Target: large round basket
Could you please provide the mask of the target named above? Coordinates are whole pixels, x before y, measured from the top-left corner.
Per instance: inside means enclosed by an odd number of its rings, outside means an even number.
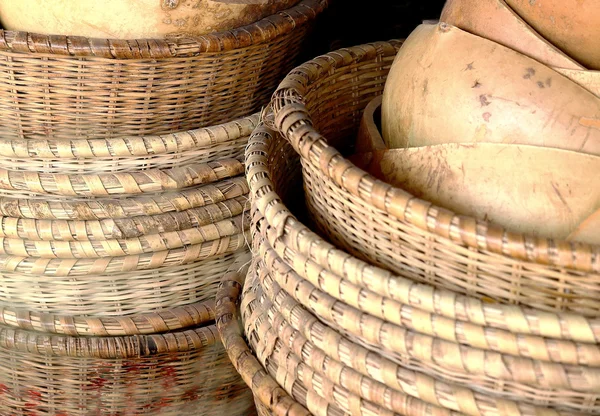
[[[213,315],[211,303],[203,307],[211,311],[203,322],[193,327],[165,334],[127,337],[74,337],[42,334],[18,329],[0,327],[0,413],[4,415],[24,416],[29,415],[138,415],[145,414],[205,416],[238,415],[250,415],[254,410],[252,396],[229,361],[211,319]]]
[[[545,311],[521,306],[492,303],[424,283],[371,265],[337,248],[302,224],[287,207],[301,208],[302,196],[298,191],[302,179],[299,155],[286,139],[272,130],[259,126],[252,135],[246,153],[246,168],[252,205],[252,236],[256,281],[248,284],[241,305],[245,334],[257,359],[286,392],[315,415],[357,414],[454,415],[579,415],[600,413],[596,382],[600,367],[600,321],[580,314]],[[384,50],[390,43],[357,47],[353,53],[371,48]],[[375,53],[372,60],[381,61]]]
[[[293,146],[301,157],[307,205],[316,224],[331,240],[351,253],[410,279],[489,301],[528,306],[550,311],[570,311],[592,317],[600,315],[600,247],[530,237],[508,232],[497,226],[453,213],[376,179],[354,165],[344,157],[352,151],[363,110],[371,100],[382,93],[390,67],[401,42],[373,44],[342,50],[314,59],[293,70],[280,85],[272,100],[275,126]]]
[[[84,137],[102,139],[133,135],[172,133],[234,120],[259,110],[266,102],[282,77],[292,68],[315,18],[327,5],[327,0],[304,0],[295,6],[247,26],[194,38],[119,40],[43,35],[20,32],[0,31],[0,136],[4,139],[68,139]]]

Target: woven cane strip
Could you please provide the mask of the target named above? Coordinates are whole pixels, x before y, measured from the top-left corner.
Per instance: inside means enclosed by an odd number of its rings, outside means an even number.
[[[0,188],[9,191],[23,191],[40,194],[51,194],[67,196],[86,196],[133,195],[177,190],[193,186],[214,182],[239,175],[244,172],[243,163],[236,159],[225,159],[214,162],[190,165],[182,168],[162,169],[153,169],[145,171],[125,172],[80,175],[48,174],[36,172],[12,171],[0,168]]]
[[[248,198],[244,195],[213,204],[178,212],[171,212],[149,216],[141,216],[129,218],[78,221],[64,220],[38,220],[0,216],[0,237],[36,241],[100,241],[139,237],[150,234],[165,233],[201,227],[241,215]]]
[[[84,325],[88,318],[125,317],[186,306],[214,298],[220,280],[238,256],[247,252],[246,246],[229,254],[215,256],[185,264],[120,273],[83,275],[75,277],[70,276],[40,275],[4,271],[0,273],[0,306],[10,311],[19,312],[17,326],[49,333],[68,333],[74,335],[71,331],[84,334],[89,331],[89,327]],[[9,315],[5,324],[15,326],[14,320]],[[116,327],[109,330],[122,330]]]
[[[253,310],[245,318],[247,333],[254,333],[268,349],[265,353],[265,358],[270,361],[274,361],[298,377],[302,383],[312,388],[329,403],[334,403],[349,414],[376,414],[380,415],[395,414],[414,416],[429,414],[458,416],[462,414],[425,403],[421,400],[404,394],[366,377],[328,356],[289,325],[268,298],[260,296],[261,290],[260,285],[257,290],[257,298],[251,297],[246,304],[245,310]]]
[[[286,393],[266,371],[253,355],[242,335],[238,305],[245,274],[248,270],[248,257],[240,260],[242,264],[246,263],[246,267],[240,267],[237,263],[223,278],[218,290],[216,304],[216,324],[224,346],[233,364],[248,386],[252,388],[258,410],[260,415],[291,416],[309,416],[308,411]]]
[[[247,194],[248,186],[244,177],[236,177],[176,192],[168,192],[150,196],[143,196],[118,199],[110,199],[100,198],[96,199],[74,200],[67,198],[57,201],[50,201],[46,198],[41,200],[21,199],[0,196],[0,214],[7,217],[61,220],[86,220],[119,219],[133,217],[158,215],[171,212],[179,212],[220,202],[232,198]]]
[[[109,274],[145,270],[184,264],[219,255],[237,251],[246,244],[246,234],[238,234],[233,236],[181,248],[137,255],[117,257],[111,257],[96,259],[51,259],[11,256],[0,256],[0,272],[5,271],[36,275],[61,276],[83,276],[91,274]]]
[[[288,32],[296,26],[301,26],[314,19],[327,5],[328,1],[303,0],[298,5],[263,19],[257,22],[228,31],[208,34],[194,38],[140,39],[133,40],[102,39],[39,34],[0,30],[0,50],[8,50],[19,52],[48,54],[85,57],[92,56],[110,59],[134,59],[147,58],[160,59],[174,57],[186,57],[209,52],[223,52],[247,47],[253,45],[271,41]]]
[[[7,326],[34,331],[75,336],[105,336],[146,335],[155,334],[183,329],[201,325],[214,319],[214,314],[211,301],[202,302],[174,308],[128,316],[78,317],[67,318],[50,314],[43,314],[6,307],[0,307],[0,323]]]
[[[363,343],[358,343],[359,338],[350,336],[333,322],[327,322],[326,318],[318,319],[306,310],[269,275],[263,273],[261,283],[266,294],[291,326],[302,333],[330,356],[343,362],[366,376],[378,370],[384,372],[379,375],[381,381],[394,388],[432,404],[438,405],[470,415],[500,414],[521,415],[570,415],[577,414],[568,402],[558,401],[559,408],[569,409],[564,410],[535,406],[525,402],[523,397],[518,396],[519,388],[514,390],[518,398],[513,399],[501,397],[497,394],[491,395],[464,387],[451,380],[446,380],[436,371],[413,360],[394,360],[379,347],[367,346]],[[584,401],[585,411],[598,411],[594,404],[590,408],[589,401]],[[553,390],[547,393],[561,395],[561,390]],[[372,369],[368,369],[372,365],[376,366]],[[572,405],[577,408],[578,403]],[[546,393],[540,389],[540,393]],[[563,395],[563,399],[569,396]]]
[[[452,241],[458,246],[472,248],[483,252],[482,259],[486,252],[498,254],[514,260],[516,266],[520,260],[596,274],[600,273],[600,247],[530,237],[508,232],[496,226],[471,218],[459,216],[417,198],[399,189],[377,180],[352,164],[328,144],[341,144],[343,136],[350,134],[358,127],[361,111],[372,98],[381,94],[389,67],[399,45],[394,43],[377,43],[336,51],[308,62],[290,72],[273,96],[272,104],[275,115],[275,125],[290,142],[306,162],[318,169],[327,180],[341,188],[347,196],[351,195],[363,201],[370,209],[365,218],[375,218],[383,222],[386,214],[391,222],[404,223],[416,230],[434,234]],[[336,93],[335,100],[319,87]],[[353,83],[346,81],[351,75]]]
[[[246,173],[251,188],[253,203],[265,218],[268,224],[278,232],[274,237],[282,239],[285,244],[312,259],[323,267],[331,269],[341,276],[357,283],[362,287],[366,285],[375,292],[426,312],[437,314],[452,320],[459,320],[486,327],[507,331],[512,335],[503,342],[527,342],[527,337],[514,338],[517,334],[538,336],[594,344],[600,343],[600,321],[576,314],[544,312],[510,305],[490,304],[446,290],[434,288],[428,285],[420,285],[409,279],[403,278],[370,266],[344,252],[338,250],[297,221],[281,201],[273,186],[268,169],[269,161],[265,158],[269,150],[269,143],[278,135],[260,128],[252,136],[246,154]],[[476,332],[473,341],[485,346],[485,341]],[[534,343],[535,348],[539,348],[540,343]],[[277,143],[286,146],[283,140]]]
[[[27,257],[50,258],[97,258],[127,256],[170,250],[192,245],[196,245],[243,233],[249,227],[249,217],[243,214],[232,218],[216,222],[199,227],[195,227],[177,231],[146,235],[128,239],[117,239],[98,241],[38,241],[4,238],[0,237],[0,255],[7,255]]]

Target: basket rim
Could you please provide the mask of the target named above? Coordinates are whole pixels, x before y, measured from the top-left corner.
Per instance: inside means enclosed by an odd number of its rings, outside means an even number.
[[[254,262],[249,253],[237,260],[223,277],[217,292],[215,304],[216,325],[223,345],[233,365],[247,385],[251,388],[256,400],[271,411],[277,416],[311,416],[310,412],[292,398],[270,375],[262,366],[245,341],[240,321],[241,317],[239,307],[240,298],[243,284],[250,267],[254,267]]]
[[[377,179],[348,160],[336,149],[328,144],[326,138],[314,127],[310,113],[305,104],[304,97],[311,85],[334,69],[371,60],[378,55],[388,56],[395,55],[402,43],[401,39],[384,42],[376,42],[345,48],[316,57],[295,68],[284,79],[273,94],[270,105],[274,115],[274,125],[302,158],[341,188],[389,215],[427,232],[432,233],[466,247],[489,252],[511,258],[584,272],[600,273],[600,246],[531,236],[513,232],[489,222],[454,213]],[[336,164],[342,175],[334,175],[326,168],[330,164]],[[438,224],[434,228],[429,224]]]
[[[436,288],[430,285],[413,282],[359,259],[336,247],[321,237],[297,219],[284,203],[276,192],[274,184],[266,167],[268,163],[264,146],[255,140],[262,135],[272,139],[272,134],[279,134],[261,123],[250,137],[246,152],[246,170],[252,203],[276,232],[269,235],[269,239],[279,239],[287,235],[291,236],[294,249],[317,256],[316,262],[322,266],[337,270],[341,277],[349,278],[345,275],[367,274],[372,277],[385,278],[396,277],[399,281],[397,285],[402,295],[411,294],[405,302],[425,312],[490,328],[508,330],[508,333],[539,337],[545,339],[572,341],[587,344],[596,344],[600,338],[600,319],[583,316],[572,312],[552,311],[540,311],[534,308],[501,304],[489,304],[479,299],[457,294],[449,290]],[[437,310],[432,301],[434,295],[444,299],[452,299],[457,303],[461,302],[479,312],[462,318],[456,317],[456,311]],[[555,327],[534,327],[528,324],[508,325],[512,320],[506,317],[511,317],[522,323],[535,322],[542,318],[551,322],[570,322],[566,326],[578,327],[583,330],[576,333]],[[313,247],[317,241],[319,247]]]
[[[70,316],[52,313],[39,312],[15,308],[8,305],[0,305],[0,325],[41,333],[71,336],[94,336],[107,337],[157,334],[181,330],[214,321],[215,316],[213,299],[202,302],[155,311],[124,316]]]
[[[177,154],[196,149],[227,143],[249,135],[257,125],[259,118],[259,112],[251,115],[226,122],[179,132],[152,135],[130,136],[124,136],[113,138],[102,138],[90,139],[86,138],[70,139],[7,139],[0,136],[0,157],[15,158],[29,158],[39,160],[58,160],[63,161],[71,159],[78,161],[100,157],[137,157],[142,158],[167,154]],[[162,148],[158,151],[150,151],[149,147],[153,142],[160,143]],[[228,137],[226,133],[236,130],[240,133],[234,137]],[[184,136],[193,137],[193,141],[184,141],[178,138]],[[65,157],[69,153],[72,157]]]
[[[76,336],[57,334],[51,334],[0,325],[0,348],[27,353],[68,357],[109,359],[114,358],[137,358],[168,353],[177,353],[188,352],[220,342],[213,320],[205,320],[194,328],[177,330],[161,334],[142,334],[119,336]],[[205,306],[212,310],[214,304],[208,301]]]
[[[281,35],[304,25],[311,21],[327,7],[329,0],[301,0],[298,4],[288,9],[279,11],[256,22],[230,30],[193,37],[184,37],[160,39],[112,39],[90,38],[78,36],[50,35],[0,29],[0,51],[39,54],[49,54],[54,56],[95,57],[113,59],[155,59],[196,56],[205,53],[225,52],[245,48],[274,40]]]

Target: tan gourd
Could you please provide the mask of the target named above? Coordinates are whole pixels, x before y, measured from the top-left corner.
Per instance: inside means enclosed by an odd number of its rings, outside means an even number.
[[[600,245],[600,209],[599,209],[588,217],[580,224],[577,227],[567,238],[567,241],[573,241],[585,243],[589,244]]]
[[[404,149],[391,149],[355,156],[353,161],[376,176],[419,197],[460,214],[472,216],[498,224],[511,231],[541,237],[565,239],[600,206],[600,188],[595,186],[600,172],[600,157],[570,151],[532,146],[489,143],[466,144],[447,144]],[[579,241],[577,236],[573,236],[573,241]]]
[[[267,0],[255,3],[205,0],[23,0],[0,0],[0,24],[6,29],[39,33],[104,38],[134,39],[139,38],[159,38],[171,36],[195,36],[213,32],[226,30],[252,23],[264,17],[296,4],[300,0]]]
[[[506,0],[510,7],[514,10],[540,34],[567,54],[589,69],[600,69],[600,0]]]
[[[512,10],[504,0],[447,0],[441,15],[440,21],[450,24],[471,33],[491,40],[535,59],[547,65],[572,69],[585,69],[581,65],[569,57],[541,36]]]
[[[586,89],[550,68],[524,55],[489,40],[473,35],[447,24],[421,25],[410,35],[397,55],[387,80],[382,100],[382,134],[389,148],[425,146],[433,144],[487,142],[537,145],[600,154],[600,100]]]
[[[592,93],[598,97],[600,97],[600,71],[590,70],[582,70],[562,68],[553,68],[554,70],[567,77],[576,83],[585,88]]]

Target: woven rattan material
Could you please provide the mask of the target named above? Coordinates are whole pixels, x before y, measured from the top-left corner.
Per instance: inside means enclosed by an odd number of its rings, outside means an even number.
[[[297,6],[280,12],[255,23],[224,32],[208,34],[195,38],[139,39],[135,40],[101,39],[47,35],[0,30],[0,49],[9,51],[74,56],[94,56],[106,58],[123,59],[186,57],[209,52],[221,52],[244,48],[252,45],[271,41],[289,32],[292,28],[303,25],[312,20],[315,14],[321,12],[328,3],[316,0],[300,1]]]
[[[245,253],[245,244],[237,251],[230,254],[212,256],[204,260],[190,262],[186,264],[128,272],[103,274],[95,273],[76,277],[40,275],[7,271],[1,272],[0,305],[11,310],[20,310],[23,317],[19,319],[25,325],[35,325],[36,331],[42,323],[24,321],[29,313],[54,315],[64,321],[59,326],[69,326],[71,321],[76,318],[78,323],[86,320],[80,317],[124,317],[192,304],[214,297],[219,280],[235,260],[236,256]],[[46,332],[53,332],[54,322],[42,330]],[[81,327],[78,331],[86,332],[87,328]]]
[[[273,304],[266,318],[283,345],[301,361],[284,361],[291,365],[304,363],[329,382],[373,403],[391,403],[384,391],[375,388],[377,382],[407,397],[466,414],[507,414],[514,415],[599,414],[596,390],[590,383],[600,363],[596,320],[573,314],[543,312],[516,306],[488,303],[414,281],[368,265],[358,259],[336,249],[298,222],[288,210],[279,196],[292,201],[297,197],[298,157],[287,141],[277,134],[259,126],[252,136],[246,152],[246,169],[251,190],[254,255],[264,264],[263,287]],[[331,365],[338,361],[363,377],[351,379],[347,370],[344,377]],[[298,333],[283,332],[283,320],[275,321],[276,312],[284,317],[285,322]],[[304,377],[296,365],[289,375],[293,379]],[[257,348],[280,348],[271,339]],[[268,328],[261,326],[255,333],[264,339]],[[298,346],[311,344],[315,348],[300,350]],[[298,334],[304,336],[309,344],[299,341]],[[371,384],[372,392],[358,382]],[[335,400],[344,400],[343,396],[334,396]]]
[[[600,248],[541,239],[508,233],[493,225],[454,215],[373,178],[353,165],[330,145],[347,146],[358,127],[362,111],[369,101],[382,92],[386,75],[400,43],[378,43],[335,52],[309,62],[294,70],[281,84],[272,101],[275,114],[275,123],[302,157],[308,204],[314,218],[331,240],[354,254],[411,279],[487,300],[524,305],[550,311],[571,311],[588,316],[598,316],[600,310],[597,300],[600,290]]]
[[[42,220],[7,217],[0,217],[0,237],[37,241],[100,241],[140,237],[144,235],[179,231],[206,226],[241,215],[247,202],[247,196],[243,195],[213,204],[178,212],[171,212],[149,216],[141,216],[129,218],[81,221],[61,220]]]
[[[242,155],[248,136],[257,125],[258,115],[239,119],[232,122],[210,127],[156,136],[122,137],[112,139],[36,140],[27,139],[21,140],[0,139],[0,165],[9,170],[41,171],[53,174],[74,172],[80,174],[108,172],[127,172],[152,169],[168,169],[229,158],[235,158]]]
[[[0,272],[15,272],[33,275],[60,276],[85,276],[95,274],[105,275],[142,270],[149,270],[164,267],[182,265],[219,255],[236,252],[244,247],[246,243],[246,235],[241,233],[228,237],[224,237],[218,240],[188,246],[181,248],[137,255],[91,259],[51,259],[0,255]]]
[[[248,386],[252,388],[254,394],[258,412],[262,416],[306,416],[311,415],[308,411],[286,393],[264,369],[254,356],[243,337],[239,308],[239,299],[246,273],[249,268],[249,257],[241,258],[238,264],[234,265],[229,273],[224,276],[217,292],[216,309],[216,324],[224,346],[234,366]],[[251,274],[255,271],[254,267],[250,268]],[[255,287],[251,281],[249,287]]]
[[[109,338],[94,337],[84,338],[45,335],[21,330],[0,328],[0,381],[1,389],[0,414],[15,415],[48,414],[59,415],[122,414],[201,415],[252,414],[252,396],[228,361],[214,326],[204,322],[202,327],[161,335]]]
[[[82,175],[48,174],[36,172],[13,171],[0,168],[0,189],[11,191],[24,191],[29,193],[92,197],[92,196],[131,195],[179,190],[185,188],[214,182],[239,175],[244,171],[243,162],[237,159],[223,159],[202,164],[195,164],[180,168],[164,169],[155,169],[143,171],[94,174]]]
[[[255,131],[248,146],[246,154],[246,167],[253,205],[270,226],[267,237],[272,247],[284,246],[299,252],[325,269],[342,278],[328,280],[332,290],[340,292],[343,288],[337,285],[347,281],[381,296],[385,302],[389,299],[398,301],[402,306],[401,310],[393,308],[385,315],[400,316],[404,325],[410,324],[411,316],[422,331],[484,348],[495,348],[515,353],[525,347],[525,356],[532,354],[551,358],[571,356],[574,363],[588,363],[588,357],[596,356],[599,350],[595,344],[600,343],[600,321],[573,314],[544,312],[510,305],[494,304],[459,295],[453,292],[434,288],[371,266],[345,252],[338,250],[295,219],[279,196],[294,180],[290,173],[298,170],[297,158],[288,142],[275,133],[261,127]],[[383,304],[362,302],[362,308],[386,311]],[[559,340],[572,340],[589,344],[588,348],[583,344],[562,343],[554,344]],[[297,167],[280,166],[279,160],[284,160]],[[586,357],[579,359],[579,351],[585,351]],[[253,222],[261,220],[253,217]]]
[[[47,313],[38,313],[6,307],[0,307],[0,323],[4,325],[34,331],[75,336],[104,336],[143,335],[157,334],[197,326],[203,323],[214,319],[214,315],[210,300],[204,302],[152,312],[126,316],[80,317],[64,317]]]
[[[248,186],[244,177],[236,177],[197,187],[186,189],[179,192],[168,192],[150,196],[143,196],[118,199],[103,198],[78,200],[71,198],[54,201],[48,201],[47,197],[43,199],[37,200],[31,198],[23,199],[0,196],[0,214],[9,217],[60,220],[86,220],[119,219],[134,217],[158,215],[171,212],[179,212],[224,201],[228,199],[244,195],[248,192]]]
[[[230,219],[219,221],[199,227],[194,227],[172,232],[153,234],[127,239],[118,239],[99,241],[36,241],[6,238],[0,238],[0,254],[20,256],[26,256],[44,258],[93,258],[127,256],[175,249],[191,245],[196,245],[243,233],[249,224],[249,218],[244,215],[239,215]]]
[[[307,34],[316,17],[327,5],[327,0],[304,0],[293,8],[248,26],[233,31],[204,36],[197,39],[120,41],[45,36],[23,33],[0,32],[0,75],[0,137],[11,140],[34,139],[71,140],[76,139],[103,139],[172,133],[227,122],[253,113],[265,105],[278,82],[293,66]]]

